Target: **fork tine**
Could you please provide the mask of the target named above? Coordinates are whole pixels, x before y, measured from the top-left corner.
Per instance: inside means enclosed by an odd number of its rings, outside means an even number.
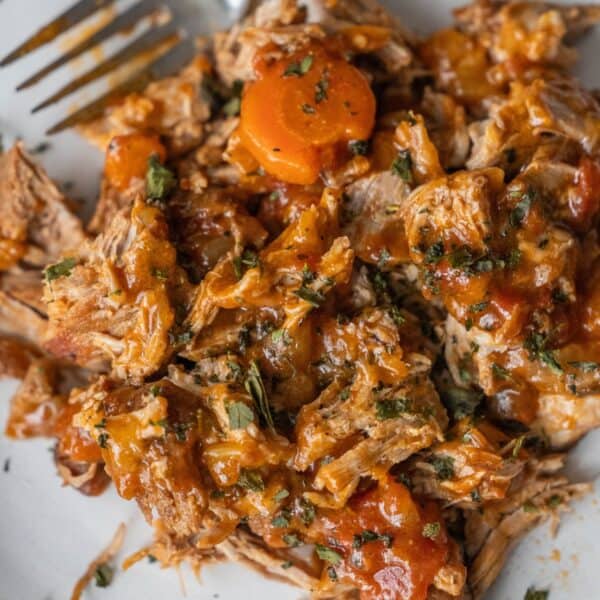
[[[194,56],[194,45],[187,39],[183,39],[180,43],[175,46],[166,54],[160,57],[154,62],[142,68],[125,81],[99,98],[73,113],[46,131],[46,135],[52,135],[75,126],[92,120],[102,114],[107,107],[122,97],[130,93],[143,90],[151,81],[169,76],[175,72]]]
[[[163,7],[157,8],[161,0],[142,0],[129,8],[115,19],[88,38],[76,45],[64,54],[40,70],[23,82],[17,86],[16,90],[20,91],[37,83],[58,68],[108,39],[119,32],[135,25],[145,18],[153,15],[153,13],[162,10],[167,10]]]
[[[101,9],[113,4],[115,0],[81,0],[76,4],[64,12],[52,21],[43,27],[12,51],[0,61],[0,67],[5,66],[18,59],[28,54],[34,50],[52,41],[66,31]]]
[[[154,51],[159,54],[163,54],[181,40],[181,33],[177,31],[173,32],[168,28],[150,30],[113,56],[69,83],[54,94],[33,108],[31,112],[35,113],[50,105],[59,101],[84,86],[123,65],[136,56],[147,52]]]

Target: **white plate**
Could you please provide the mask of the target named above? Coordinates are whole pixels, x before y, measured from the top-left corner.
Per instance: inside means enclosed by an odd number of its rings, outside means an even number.
[[[61,488],[49,453],[50,441],[12,442],[0,435],[0,600],[66,600],[74,583],[90,561],[109,540],[120,521],[128,523],[126,542],[121,557],[133,552],[150,539],[151,532],[139,515],[137,507],[118,498],[113,489],[99,498],[86,498],[70,488]],[[520,600],[531,584],[551,589],[550,600],[592,600],[600,598],[596,572],[600,563],[600,511],[598,501],[600,490],[596,484],[596,494],[576,504],[574,512],[564,518],[556,539],[549,538],[547,525],[537,530],[516,550],[489,596],[489,600]],[[64,68],[40,86],[17,95],[11,90],[25,77],[57,55],[61,45],[60,41],[0,72],[0,130],[9,138],[20,134],[31,147],[43,140],[43,130],[62,116],[70,101],[32,118],[27,110],[73,75],[72,67]],[[205,568],[200,584],[186,569],[182,570],[189,599],[235,600],[258,597],[268,600],[293,600],[304,596],[297,589],[267,580],[241,566],[225,564]],[[101,161],[101,156],[73,133],[65,133],[51,140],[52,148],[40,158],[54,179],[74,182],[74,196],[90,199],[97,193]],[[105,589],[91,587],[84,597],[91,600],[162,600],[184,598],[178,573],[143,562],[126,572],[118,572],[112,585]],[[0,55],[11,49],[29,33],[70,5],[70,0],[5,0],[0,3]],[[418,31],[426,32],[448,23],[450,9],[460,3],[453,0],[391,0],[387,3]],[[571,456],[568,469],[576,480],[595,479],[600,473],[600,437],[599,433],[588,436]],[[581,73],[588,86],[600,85],[597,62],[600,51],[600,31],[588,35],[581,45],[584,59]],[[0,386],[0,423],[4,423],[8,412],[8,400],[16,384],[4,381]],[[200,6],[214,8],[217,0],[200,0]],[[177,7],[183,7],[193,0],[176,0]],[[11,470],[4,472],[1,467],[8,458]],[[77,66],[79,71],[91,63],[83,60]]]

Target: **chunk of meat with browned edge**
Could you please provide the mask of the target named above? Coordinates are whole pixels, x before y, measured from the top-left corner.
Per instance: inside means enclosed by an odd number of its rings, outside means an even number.
[[[54,456],[57,469],[65,484],[72,486],[87,495],[97,495],[105,489],[109,481],[104,471],[99,448],[95,440],[84,431],[72,425],[71,418],[81,407],[70,397],[70,393],[75,389],[75,397],[79,394],[76,387],[88,385],[88,374],[81,369],[47,358],[34,359],[29,367],[20,386],[11,400],[11,408],[5,431],[6,435],[15,439],[24,439],[34,437],[51,437],[57,440]]]
[[[194,333],[199,332],[213,321],[220,310],[244,309],[256,311],[262,309],[276,310],[284,320],[282,327],[292,334],[309,312],[316,306],[325,301],[326,297],[338,284],[348,282],[351,273],[353,254],[347,237],[339,235],[338,215],[339,203],[338,195],[332,190],[326,189],[320,203],[309,208],[275,240],[260,252],[235,256],[228,254],[206,276],[198,288],[193,306],[186,322]]]
[[[169,229],[159,208],[153,207],[138,199],[131,210],[120,213],[105,232],[84,246],[72,257],[69,270],[45,284],[44,294],[48,309],[49,323],[44,345],[53,354],[87,366],[111,366],[114,374],[121,379],[139,379],[158,370],[172,352],[168,336],[176,320],[176,311],[179,305],[184,311],[187,300],[187,279],[176,263],[176,252],[169,239]]]
[[[26,153],[20,142],[0,157],[0,272],[0,333],[3,348],[2,375],[22,377],[32,358],[40,354],[36,347],[40,346],[46,326],[45,308],[42,298],[42,269],[70,248],[80,246],[85,239],[81,221],[72,211],[68,201],[46,174]]]
[[[401,335],[391,315],[381,310],[368,310],[340,329],[325,323],[320,326],[323,332],[323,347],[336,378],[314,401],[302,407],[296,421],[297,448],[293,466],[299,471],[315,470],[314,488],[322,492],[307,495],[314,503],[341,506],[355,490],[361,478],[372,476],[377,469],[388,468],[442,438],[448,420],[429,376],[431,362],[423,355],[403,352]],[[355,369],[354,380],[348,370],[349,364]]]
[[[195,535],[195,543],[200,547],[208,548],[229,536],[239,523],[239,513],[248,514],[250,506],[244,505],[243,488],[236,485],[246,472],[265,467],[265,483],[270,463],[280,464],[289,456],[288,443],[284,440],[270,444],[257,425],[249,423],[246,428],[232,427],[228,411],[229,405],[252,402],[243,387],[230,384],[213,384],[206,387],[195,383],[194,377],[173,372],[173,379],[178,385],[166,379],[139,388],[108,385],[98,394],[91,395],[74,421],[99,441],[108,471],[122,497],[138,501],[147,519],[179,538]],[[229,500],[238,500],[227,508],[217,503],[226,495]],[[260,495],[252,494],[258,500]]]
[[[220,259],[230,253],[241,255],[246,248],[260,249],[267,238],[267,233],[257,219],[249,214],[244,206],[244,198],[239,196],[233,188],[226,189],[210,189],[197,193],[183,191],[177,194],[169,201],[168,210],[171,224],[176,234],[175,242],[181,257],[181,262],[195,281],[199,281],[216,266]]]
[[[0,158],[0,249],[5,250],[0,258],[0,269],[6,270],[21,260],[29,265],[41,268],[60,257],[62,253],[71,248],[77,248],[86,239],[80,219],[73,214],[67,200],[42,169],[36,165],[25,152],[22,144],[17,144]]]
[[[104,152],[111,139],[121,135],[151,131],[162,137],[170,155],[179,155],[197,146],[205,136],[204,128],[211,115],[210,103],[204,92],[203,83],[211,68],[206,58],[199,55],[177,75],[150,83],[143,92],[130,94],[121,101],[109,106],[101,117],[79,127],[80,132]]]
[[[571,502],[586,493],[591,489],[589,484],[571,484],[559,471],[564,467],[565,455],[549,455],[540,459],[531,459],[525,471],[514,480],[506,499],[499,502],[485,504],[478,509],[465,512],[466,522],[465,531],[467,555],[471,562],[468,574],[468,580],[475,600],[481,599],[498,575],[510,552],[521,538],[536,525],[551,518],[557,520],[559,512],[568,510]]]

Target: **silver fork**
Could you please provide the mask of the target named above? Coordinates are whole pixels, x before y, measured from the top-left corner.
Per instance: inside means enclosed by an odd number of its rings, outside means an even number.
[[[87,19],[104,10],[115,10],[117,15],[105,25],[85,36],[69,50],[39,70],[17,86],[17,92],[33,86],[62,66],[98,47],[117,35],[121,35],[141,24],[146,25],[145,31],[106,59],[75,78],[33,108],[34,113],[60,101],[90,83],[97,80],[134,61],[143,61],[143,65],[123,81],[93,101],[69,115],[51,127],[46,133],[50,135],[97,117],[107,105],[125,94],[143,89],[149,82],[172,74],[192,57],[194,50],[192,36],[200,32],[207,33],[206,24],[225,29],[244,15],[249,0],[171,0],[168,5],[162,0],[139,0],[124,9],[120,0],[80,0],[43,27],[0,60],[0,67],[4,67],[54,41],[63,34],[79,26]]]

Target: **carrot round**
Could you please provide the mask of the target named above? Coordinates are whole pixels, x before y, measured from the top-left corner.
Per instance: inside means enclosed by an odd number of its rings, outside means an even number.
[[[341,57],[326,50],[323,46],[314,44],[278,60],[269,60],[266,55],[259,56],[256,64],[257,80],[248,84],[243,95],[241,109],[240,137],[243,144],[266,171],[283,181],[306,185],[314,183],[322,169],[333,164],[337,146],[350,140],[361,140],[369,137],[374,124],[376,104],[374,96],[367,80],[360,71]]]

